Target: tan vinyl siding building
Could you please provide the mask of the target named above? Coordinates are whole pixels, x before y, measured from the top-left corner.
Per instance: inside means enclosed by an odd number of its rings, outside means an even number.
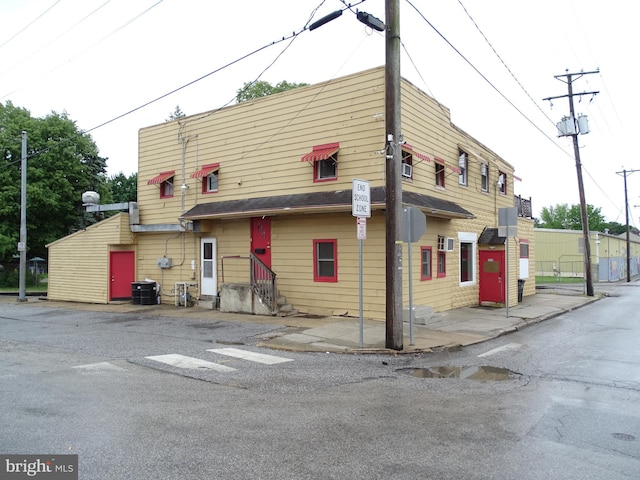
[[[542,276],[550,276],[584,278],[584,251],[581,247],[583,240],[583,232],[579,230],[570,230],[535,228],[535,242],[538,253],[536,257],[536,274]],[[626,234],[617,236],[606,233],[590,231],[589,236],[591,255],[592,277],[594,281],[606,282],[617,281],[627,278],[627,249]],[[630,235],[629,252],[630,275],[637,275],[640,271],[640,238],[635,235]]]
[[[129,225],[129,216],[125,214],[119,214],[47,245],[49,253],[49,266],[50,272],[47,297],[53,300],[63,300],[93,303],[108,303],[110,299],[109,257],[111,252],[131,252],[135,250],[133,235]]]
[[[385,262],[385,99],[384,68],[379,68],[141,129],[139,135],[138,205],[139,221],[133,220],[136,279],[151,278],[160,284],[162,303],[174,303],[176,282],[190,282],[196,298],[214,298],[222,284],[249,282],[248,255],[255,255],[276,273],[278,290],[297,311],[314,314],[358,315],[359,269],[356,221],[351,212],[352,179],[368,180],[371,190],[371,216],[367,221],[363,252],[363,314],[368,318],[384,320],[386,295]],[[412,247],[413,303],[441,311],[482,302],[480,251],[504,251],[504,240],[493,240],[491,246],[478,243],[486,229],[497,230],[499,209],[514,207],[514,167],[451,123],[449,110],[405,80],[402,84],[402,123],[404,143],[396,143],[407,166],[402,184],[404,206],[418,208],[427,218],[427,231]],[[521,238],[533,245],[533,220],[519,218],[518,238],[510,238],[509,304],[517,303],[517,279],[526,277],[525,295],[535,293],[533,247],[526,267],[519,261],[517,247]],[[408,297],[408,245],[403,246],[405,304]],[[505,303],[504,291],[499,299],[488,303]]]

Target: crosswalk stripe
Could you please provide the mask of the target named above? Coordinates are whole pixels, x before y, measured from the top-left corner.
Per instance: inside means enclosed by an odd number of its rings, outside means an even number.
[[[228,372],[235,371],[234,368],[199,359],[178,354],[164,354],[166,355],[148,356],[144,358],[156,361],[179,368],[190,369],[208,369],[220,372]]]
[[[292,359],[271,355],[253,352],[232,348],[221,348],[219,349],[208,349],[207,351],[224,355],[260,363],[270,365],[293,361]]]
[[[480,357],[486,357],[503,351],[510,350],[514,350],[520,348],[522,345],[518,343],[509,343],[497,348],[488,351],[477,356]]]

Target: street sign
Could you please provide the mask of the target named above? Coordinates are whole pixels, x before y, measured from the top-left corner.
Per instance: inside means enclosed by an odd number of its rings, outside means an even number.
[[[352,190],[352,215],[356,217],[371,217],[370,204],[370,188],[369,181],[356,179],[353,179]]]
[[[517,236],[517,211],[516,207],[510,207],[506,208],[499,208],[498,213],[499,221],[498,236],[504,238],[513,236]]]
[[[357,239],[360,240],[366,240],[366,217],[357,217]]]
[[[20,241],[17,246],[17,250],[20,252],[26,251],[26,246],[25,242]]]
[[[426,221],[426,215],[416,207],[405,207],[403,210],[403,214],[401,218],[399,236],[401,241],[406,242],[416,242],[423,236],[426,231],[427,226]]]

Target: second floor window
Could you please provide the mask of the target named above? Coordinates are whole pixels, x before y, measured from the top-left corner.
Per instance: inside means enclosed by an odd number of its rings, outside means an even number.
[[[483,163],[480,167],[481,167],[481,188],[483,192],[488,192],[489,190],[489,183],[488,179],[489,173],[489,169],[487,164]]]
[[[445,186],[445,167],[444,163],[441,163],[436,160],[435,165],[435,185],[444,188]]]
[[[214,193],[218,191],[218,172],[220,167],[220,163],[212,163],[201,166],[202,168],[191,174],[191,178],[201,179],[202,185],[201,189],[203,194]]]
[[[173,197],[174,193],[174,187],[173,183],[174,177],[172,177],[160,183],[160,198],[169,198]]]
[[[328,158],[314,162],[314,181],[320,181],[333,180],[337,179],[337,152]]]
[[[499,171],[497,186],[499,193],[506,195],[507,191],[507,177],[505,173]]]
[[[213,193],[218,191],[218,170],[208,174],[203,180],[203,193]]]
[[[318,182],[333,181],[337,180],[337,171],[338,161],[339,143],[336,142],[314,146],[311,152],[302,156],[301,159],[302,162],[307,162],[313,166],[313,181]]]
[[[402,152],[401,175],[403,179],[413,179],[413,155],[403,149]]]
[[[466,186],[468,182],[467,178],[468,166],[468,156],[466,152],[459,151],[459,157],[458,162],[460,170],[459,177],[459,184]]]

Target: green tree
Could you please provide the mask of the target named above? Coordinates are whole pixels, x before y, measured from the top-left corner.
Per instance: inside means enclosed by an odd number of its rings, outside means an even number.
[[[603,226],[603,233],[604,229],[608,229],[608,233],[614,235],[619,235],[627,232],[627,226],[616,222],[606,222]],[[638,234],[638,229],[631,225],[630,230],[631,233]]]
[[[97,147],[89,135],[81,132],[67,114],[53,112],[42,118],[33,118],[28,110],[14,106],[10,101],[0,105],[0,258],[9,258],[16,253],[20,227],[21,153],[21,131],[27,131],[27,246],[29,255],[46,256],[46,245],[86,224],[81,198],[83,191],[92,190],[108,195],[104,190],[106,159],[99,156]]]
[[[174,112],[170,113],[170,114],[166,121],[170,121],[185,117],[185,113],[183,112],[182,111],[179,105],[176,105]]]
[[[128,177],[121,172],[110,177],[109,177],[106,183],[106,188],[112,193],[112,203],[119,203],[133,201],[137,201],[137,173],[134,173]]]
[[[582,230],[581,210],[579,205],[575,204],[570,207],[566,204],[558,204],[555,206],[543,207],[541,213],[541,221],[537,226],[540,228],[556,229],[575,230]],[[595,208],[591,205],[587,205],[587,218],[590,231],[603,231],[605,225],[605,221],[604,217],[601,213],[601,208]]]
[[[309,85],[306,83],[291,83],[284,80],[273,86],[267,81],[246,82],[237,92],[236,99],[237,103],[241,103],[247,101],[277,93]]]

